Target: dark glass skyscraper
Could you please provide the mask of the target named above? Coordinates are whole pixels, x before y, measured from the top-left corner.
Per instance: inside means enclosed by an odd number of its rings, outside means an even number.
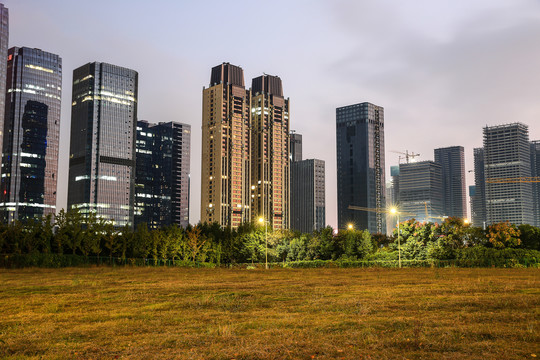
[[[373,233],[377,232],[382,233],[386,231],[386,221],[385,214],[380,212],[351,210],[349,206],[358,206],[380,211],[386,207],[385,185],[384,132],[384,109],[368,102],[336,108],[337,136],[337,169],[338,191],[338,227],[343,230],[350,222],[357,229],[367,229]]]
[[[474,169],[475,185],[474,192],[471,196],[471,217],[473,226],[483,228],[486,224],[486,202],[485,185],[484,152],[484,148],[474,148]]]
[[[151,124],[146,121],[137,121],[135,196],[135,226],[143,222],[150,228],[154,229],[169,225],[176,224],[185,228],[189,223],[189,193],[191,125],[174,122]]]
[[[135,148],[137,109],[138,75],[136,71],[105,63],[89,63],[74,70],[73,82],[71,132],[68,196],[68,209],[78,209],[83,215],[93,211],[100,217],[113,221],[116,226],[133,225],[133,215]]]
[[[61,97],[62,68],[60,56],[37,49],[13,47],[8,51],[7,72],[7,84],[1,178],[0,187],[0,212],[4,221],[23,220],[54,214],[56,209],[56,200]]]
[[[454,146],[452,147],[440,148],[434,150],[435,162],[441,165],[443,193],[443,215],[451,217],[467,218],[466,194],[464,148],[461,146]]]
[[[324,228],[326,224],[325,213],[326,209],[325,204],[325,161],[317,159],[309,159],[305,160],[291,162],[291,229],[307,233]]]
[[[533,141],[530,143],[531,155],[531,176],[536,177],[540,177],[540,141]],[[533,191],[534,223],[530,225],[540,227],[540,183],[532,183]]]
[[[291,131],[290,136],[290,160],[293,162],[302,160],[302,135],[297,133],[293,131]]]
[[[2,4],[0,4],[0,58],[5,60],[0,62],[0,152],[3,147],[3,139],[5,108],[5,96],[6,92],[7,70],[7,61],[6,61],[8,54],[9,26],[9,16],[8,9]],[[1,174],[1,168],[0,171]]]

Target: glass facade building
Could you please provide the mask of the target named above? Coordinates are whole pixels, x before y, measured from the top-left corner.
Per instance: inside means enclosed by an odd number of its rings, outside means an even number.
[[[399,165],[399,203],[400,211],[414,215],[400,216],[400,220],[415,218],[420,221],[441,221],[433,219],[443,217],[443,201],[444,197],[442,177],[442,166],[436,162],[430,161],[423,161],[421,162],[413,162]]]
[[[295,132],[291,131],[290,136],[290,161],[294,162],[297,161],[301,161],[302,159],[302,135]]]
[[[3,221],[10,222],[14,220],[23,221],[56,213],[56,201],[61,98],[62,64],[61,58],[57,55],[37,49],[13,47],[8,52],[3,145],[0,191],[0,213]]]
[[[316,159],[308,159],[306,160],[291,162],[291,229],[305,233],[309,233],[324,228],[326,224],[325,213],[326,209],[325,204],[325,161]]]
[[[9,25],[9,11],[4,5],[0,3],[0,58],[7,59],[8,55]],[[0,64],[0,134],[0,152],[3,148],[3,134],[4,128],[5,106],[5,100],[7,76],[7,61],[1,61]],[[1,167],[0,172],[1,174]]]
[[[78,209],[83,215],[93,211],[100,217],[112,221],[115,226],[133,226],[134,214],[133,208],[135,171],[135,151],[138,81],[138,73],[133,70],[105,63],[95,62],[81,66],[73,71],[73,79],[70,154],[68,196],[68,209]]]
[[[467,218],[466,191],[464,149],[462,146],[455,146],[436,149],[434,151],[435,162],[441,165],[443,190],[443,215],[451,217],[458,217],[463,219]]]
[[[540,141],[532,141],[530,145],[531,151],[531,176],[536,177],[540,177]],[[536,182],[532,184],[533,190],[533,201],[534,223],[530,225],[540,227],[540,183]]]
[[[151,229],[155,229],[175,224],[185,228],[189,223],[189,194],[191,125],[174,122],[152,124],[141,120],[137,122],[136,159],[135,194],[135,212],[134,216],[135,226],[144,223]]]
[[[473,153],[474,159],[474,174],[475,182],[474,193],[470,194],[471,204],[471,217],[473,226],[485,228],[486,222],[486,202],[485,185],[484,152],[484,148],[475,148]]]
[[[336,109],[337,160],[338,206],[338,229],[345,229],[351,223],[355,229],[367,229],[373,233],[384,233],[386,229],[386,217],[384,213],[377,211],[384,211],[386,204],[384,142],[384,108],[366,102]],[[349,205],[372,209],[376,211],[362,211],[349,209]]]
[[[515,224],[534,224],[533,201],[533,185],[529,182],[492,182],[498,179],[531,177],[530,143],[529,142],[528,127],[521,123],[508,124],[484,128],[484,156],[486,207],[487,225],[503,221],[508,221]]]

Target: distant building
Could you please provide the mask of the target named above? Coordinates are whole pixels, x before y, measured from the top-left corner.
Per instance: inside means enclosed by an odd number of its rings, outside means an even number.
[[[441,165],[443,191],[443,215],[451,217],[458,217],[463,219],[467,218],[466,190],[465,177],[465,169],[464,148],[461,146],[455,146],[451,147],[441,148],[434,150],[435,162]]]
[[[242,224],[251,221],[251,125],[251,92],[245,88],[243,70],[239,67],[228,63],[224,63],[213,68],[211,72],[210,86],[203,91],[202,144],[201,195],[201,222],[211,223],[216,222],[222,226],[235,228]]]
[[[533,187],[531,183],[519,182],[494,183],[493,181],[509,178],[531,177],[531,169],[530,146],[527,126],[521,123],[509,124],[484,128],[484,164],[486,183],[486,216],[488,225],[502,221],[508,221],[515,224],[534,224],[534,216]]]
[[[540,141],[532,141],[530,145],[531,151],[531,176],[536,177],[540,177]],[[532,183],[533,193],[533,205],[534,223],[530,225],[540,227],[540,183],[536,182],[537,183]]]
[[[345,229],[350,223],[357,229],[367,229],[373,233],[382,233],[386,231],[386,216],[383,212],[351,210],[348,206],[357,206],[382,211],[386,205],[384,142],[384,108],[366,102],[336,109],[337,167],[338,197],[338,228]]]
[[[175,224],[185,228],[189,223],[189,193],[191,125],[174,122],[162,122],[158,124],[152,124],[142,120],[137,122],[136,161],[135,190],[135,211],[134,218],[135,226],[144,222],[149,228],[154,229]]]
[[[5,112],[5,101],[7,74],[7,61],[4,59],[8,59],[8,51],[9,29],[9,11],[4,5],[0,3],[0,58],[5,61],[0,61],[0,134],[0,151],[2,151],[3,147],[4,122]],[[0,156],[0,163],[1,161],[1,154]],[[0,167],[0,173],[2,171]]]
[[[133,206],[135,173],[135,152],[138,82],[138,73],[133,70],[105,63],[93,62],[74,69],[73,76],[70,153],[68,195],[68,209],[77,209],[84,215],[93,212],[98,216],[113,222],[118,227],[127,225],[132,227],[134,218]]]
[[[310,233],[317,230],[320,230],[326,226],[325,211],[325,161],[316,159],[307,159],[309,160],[296,161],[291,163],[291,229],[305,233]]]
[[[56,196],[57,186],[62,74],[62,61],[59,56],[38,49],[12,47],[9,51],[7,58],[7,86],[3,143],[2,166],[0,188],[0,213],[4,222],[19,220],[37,219],[50,214],[54,214],[56,210]],[[2,28],[7,18],[6,9],[2,7]],[[0,51],[5,39],[3,33],[0,37]]]
[[[443,216],[443,196],[442,173],[441,165],[432,161],[424,161],[420,162],[400,164],[399,181],[400,190],[399,195],[399,202],[401,211],[405,213],[414,214],[409,216],[403,216],[402,219],[414,218],[420,221],[441,221]]]
[[[281,78],[276,76],[264,75],[252,80],[251,117],[251,128],[252,132],[251,143],[251,185],[252,205],[251,209],[253,220],[262,217],[275,229],[288,229],[290,225],[290,196],[289,121],[289,98],[284,98]]]
[[[472,225],[476,227],[485,227],[487,219],[485,185],[484,152],[484,148],[474,148],[474,174],[475,180],[474,193],[470,193]]]
[[[393,190],[391,194],[387,194],[387,197],[391,199],[391,203],[394,205],[398,205],[399,203],[399,176],[400,174],[399,165],[395,166],[391,166],[390,169],[392,181],[392,190]]]
[[[302,160],[302,135],[295,132],[291,131],[290,136],[290,160],[293,162]]]

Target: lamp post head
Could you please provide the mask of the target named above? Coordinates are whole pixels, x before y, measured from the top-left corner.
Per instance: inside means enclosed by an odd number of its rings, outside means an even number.
[[[353,229],[353,224],[348,224],[348,229],[351,230]]]
[[[264,223],[264,218],[263,217],[259,217],[258,221],[261,223]]]
[[[396,214],[397,213],[397,209],[394,207],[393,206],[390,210],[390,211],[392,214]]]

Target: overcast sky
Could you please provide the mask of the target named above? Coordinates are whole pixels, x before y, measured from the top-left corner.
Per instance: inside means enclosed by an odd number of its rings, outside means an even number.
[[[420,153],[420,160],[433,160],[433,148],[464,145],[467,171],[473,169],[473,147],[482,146],[482,127],[520,121],[528,125],[531,140],[540,139],[540,0],[329,0],[247,1],[99,0],[85,1],[63,0],[2,0],[10,13],[10,46],[35,47],[62,56],[64,70],[59,175],[58,208],[65,208],[67,201],[67,187],[72,70],[88,62],[99,61],[131,68],[139,72],[139,118],[152,122],[177,121],[192,124],[190,223],[197,223],[200,217],[200,194],[202,89],[209,84],[211,67],[226,61],[243,67],[247,86],[263,72],[282,77],[285,96],[291,100],[291,128],[302,134],[304,158],[318,158],[326,161],[326,190],[327,224],[337,224],[335,124],[335,107],[368,101],[385,108],[385,131],[387,180],[390,166],[398,164],[398,154],[391,152],[408,150]],[[467,186],[473,183],[472,173],[467,175]]]

